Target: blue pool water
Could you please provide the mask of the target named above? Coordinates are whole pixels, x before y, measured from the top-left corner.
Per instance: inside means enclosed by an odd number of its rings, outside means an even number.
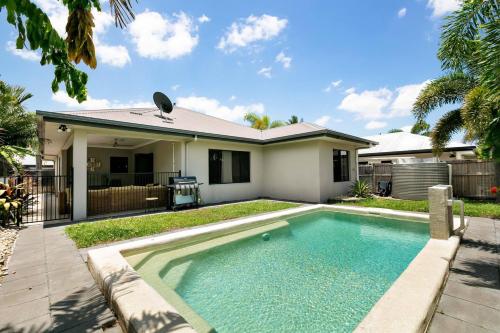
[[[260,235],[221,246],[189,257],[189,263],[180,280],[172,282],[164,267],[158,267],[165,284],[175,289],[185,302],[219,332],[351,332],[429,240],[427,224],[370,216],[321,211],[289,219],[290,227],[269,232],[267,241]]]

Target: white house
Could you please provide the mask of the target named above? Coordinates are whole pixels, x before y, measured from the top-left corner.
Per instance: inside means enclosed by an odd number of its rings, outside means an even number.
[[[197,112],[175,107],[169,118],[162,118],[157,108],[57,112],[37,111],[42,158],[54,161],[56,175],[72,175],[72,193],[67,189],[60,190],[67,200],[72,197],[73,219],[78,220],[104,212],[99,205],[108,207],[114,205],[116,188],[127,191],[128,201],[143,201],[144,197],[136,193],[148,183],[165,184],[165,177],[180,173],[184,176],[196,176],[200,185],[201,197],[206,204],[263,197],[311,202],[323,202],[330,198],[347,192],[351,182],[357,179],[357,149],[372,147],[376,143],[370,140],[338,132],[311,123],[300,123],[262,131]],[[122,210],[131,209],[134,203],[128,203]],[[105,198],[98,196],[107,190]]]
[[[365,137],[367,140],[376,141],[378,145],[368,148],[359,150],[359,164],[388,163],[395,164],[446,161],[468,159],[476,159],[474,152],[475,146],[465,144],[458,142],[450,142],[439,157],[433,156],[431,140],[428,136],[419,135],[406,132],[397,132]]]

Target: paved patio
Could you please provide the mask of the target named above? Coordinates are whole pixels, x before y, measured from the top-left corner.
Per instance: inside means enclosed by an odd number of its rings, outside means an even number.
[[[40,225],[34,225],[20,231],[9,266],[9,275],[3,279],[0,289],[0,332],[30,333],[43,332],[121,332],[113,314],[109,309],[73,242],[65,236],[63,227],[44,228]]]
[[[490,332],[500,332],[500,220],[496,220],[481,218],[471,218],[467,229],[458,251],[442,296],[428,332],[432,333],[445,332],[461,333],[466,332],[483,333]]]

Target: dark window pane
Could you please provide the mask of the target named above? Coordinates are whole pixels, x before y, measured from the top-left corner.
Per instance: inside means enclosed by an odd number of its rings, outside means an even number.
[[[214,184],[235,183],[250,182],[250,152],[216,150],[210,149],[209,152],[209,183]]]
[[[211,150],[213,149],[209,150],[209,184],[218,184],[222,183],[222,151],[220,150]]]
[[[233,183],[250,182],[250,153],[248,152],[232,151],[232,169]]]
[[[128,157],[110,157],[110,173],[128,173]]]
[[[334,182],[338,182],[349,181],[349,152],[344,150],[333,150],[333,168]]]

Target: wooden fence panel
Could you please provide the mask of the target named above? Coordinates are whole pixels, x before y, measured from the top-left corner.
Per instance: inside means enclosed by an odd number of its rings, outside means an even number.
[[[452,164],[452,181],[454,196],[478,199],[493,199],[494,195],[490,191],[491,187],[495,185],[495,178],[494,161],[471,161],[465,160],[463,161],[451,161],[447,163]]]
[[[494,199],[494,195],[490,191],[491,187],[495,185],[495,173],[493,161],[480,161],[459,160],[455,161],[448,161],[447,163],[452,165],[452,182],[454,195],[458,197],[478,199]],[[390,181],[392,172],[392,164],[375,164],[371,165],[359,165],[359,179],[364,181],[370,185],[373,192],[377,192],[377,185],[379,181]]]

